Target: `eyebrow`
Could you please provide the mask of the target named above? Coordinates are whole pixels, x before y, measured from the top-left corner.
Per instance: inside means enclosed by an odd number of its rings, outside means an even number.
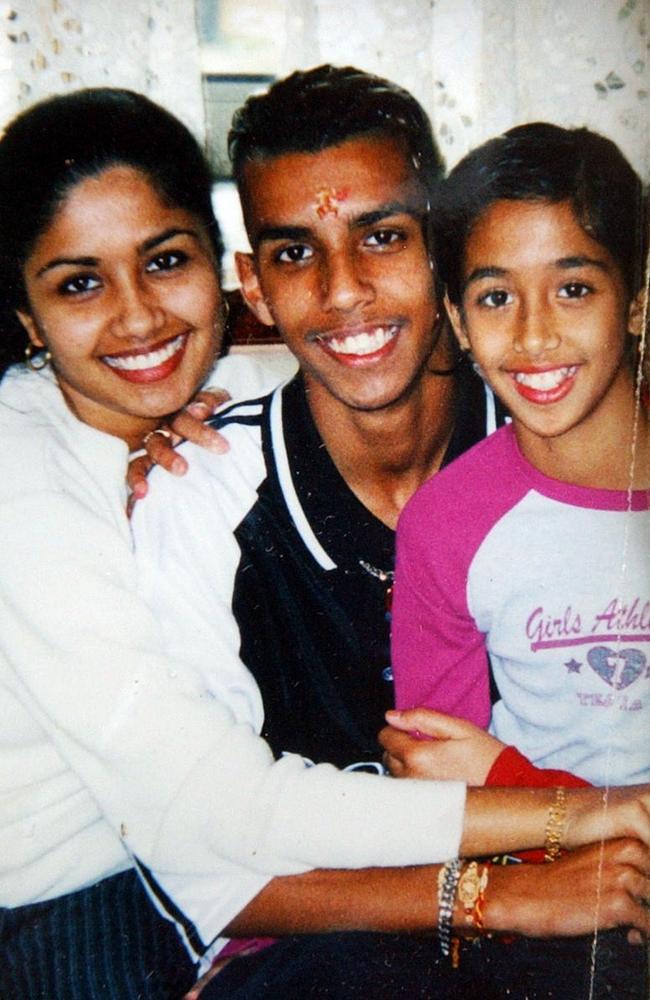
[[[605,261],[587,256],[578,255],[561,258],[552,263],[556,270],[562,270],[592,266],[606,273],[610,273],[610,268]],[[468,275],[463,284],[463,291],[471,284],[486,278],[498,278],[508,276],[508,269],[495,266],[477,267]]]
[[[167,241],[179,235],[188,235],[196,239],[200,238],[198,232],[190,228],[170,227],[170,228],[145,240],[138,248],[138,253],[146,253]],[[57,257],[49,261],[38,270],[36,277],[38,278],[55,268],[62,266],[87,267],[97,267],[100,262],[100,258],[89,256],[80,256],[78,257]]]
[[[476,268],[466,277],[463,283],[463,289],[465,289],[473,283],[481,280],[485,278],[495,278],[507,276],[508,271],[504,268],[493,266],[485,266]]]
[[[561,258],[555,262],[555,266],[559,269],[577,268],[587,266],[593,266],[606,273],[610,273],[611,269],[607,262],[600,259],[587,256],[578,255]]]
[[[260,228],[255,237],[255,244],[257,245],[264,241],[291,240],[296,240],[307,239],[312,235],[312,231],[309,227],[305,227],[285,225],[268,225]]]
[[[199,233],[195,230],[191,228],[171,227],[161,233],[146,240],[141,244],[140,251],[147,252],[170,239],[180,235],[187,235],[195,239],[199,240]]]
[[[39,278],[51,270],[61,266],[95,267],[99,264],[99,259],[94,257],[58,257],[49,261],[38,270],[36,277]]]
[[[412,205],[401,202],[392,202],[380,207],[375,210],[363,213],[353,220],[351,224],[353,228],[359,228],[374,224],[394,215],[406,214],[419,221],[424,218],[425,212],[417,209]]]
[[[349,221],[349,228],[354,229],[367,227],[395,215],[406,214],[421,222],[425,212],[417,209],[412,205],[402,202],[391,202],[376,209],[362,213]],[[279,225],[267,225],[260,228],[255,237],[254,241],[256,246],[265,241],[292,240],[296,241],[310,239],[313,235],[313,228],[305,226]]]

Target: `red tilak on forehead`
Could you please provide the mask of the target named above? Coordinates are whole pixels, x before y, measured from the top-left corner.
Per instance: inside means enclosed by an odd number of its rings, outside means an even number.
[[[318,218],[323,219],[328,215],[338,216],[339,203],[348,199],[350,189],[346,188],[335,189],[328,186],[323,186],[317,190],[315,207]]]

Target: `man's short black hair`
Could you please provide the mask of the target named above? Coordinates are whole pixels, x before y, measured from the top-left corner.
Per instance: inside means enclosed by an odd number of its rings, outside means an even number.
[[[266,94],[250,97],[234,116],[228,139],[228,146],[234,175],[241,192],[245,164],[250,161],[267,159],[294,152],[316,153],[354,137],[370,135],[388,135],[403,142],[416,170],[421,173],[425,187],[429,190],[444,174],[444,162],[436,145],[428,118],[422,107],[410,93],[390,81],[354,68],[323,65],[307,71],[298,71],[272,85]]]
[[[586,128],[567,129],[553,124],[539,122],[518,126],[469,153],[453,170],[437,191],[432,215],[436,258],[440,275],[452,303],[461,305],[465,249],[474,226],[494,202],[501,200],[547,201],[553,203],[568,201],[572,204],[578,222],[587,234],[607,249],[621,269],[630,297],[640,289],[643,282],[645,226],[642,182],[614,142]]]

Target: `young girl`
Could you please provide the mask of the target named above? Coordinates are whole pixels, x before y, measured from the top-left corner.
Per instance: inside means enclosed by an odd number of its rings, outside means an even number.
[[[632,348],[642,329],[642,203],[640,182],[613,143],[589,132],[539,124],[519,127],[470,154],[451,174],[442,201],[439,261],[455,333],[512,414],[512,423],[425,485],[408,506],[400,523],[393,634],[398,706],[428,705],[486,726],[491,717],[486,649],[500,696],[492,713],[491,732],[544,767],[562,767],[598,784],[646,780],[650,773],[647,733],[650,692],[650,458],[648,418],[636,390]]]
[[[462,777],[476,784],[576,784],[561,768],[599,786],[647,780],[650,770],[650,430],[633,361],[643,326],[643,204],[640,180],[613,143],[585,129],[567,130],[548,124],[531,124],[514,129],[464,158],[446,182],[436,218],[440,273],[447,290],[447,307],[457,338],[511,413],[513,423],[494,434],[423,486],[404,510],[398,529],[396,582],[393,609],[393,661],[398,709],[425,705],[487,727],[499,742],[460,726],[454,739],[424,744],[406,739],[391,748],[398,773],[418,773],[432,777]],[[499,699],[491,708],[488,654]],[[522,754],[544,770],[536,774]]]

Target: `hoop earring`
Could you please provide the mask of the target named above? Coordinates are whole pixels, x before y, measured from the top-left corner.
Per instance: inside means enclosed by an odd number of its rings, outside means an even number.
[[[460,347],[461,355],[462,358],[467,358],[471,364],[471,366],[475,373],[485,381],[485,375],[483,370],[479,363],[475,361],[471,352],[471,348],[467,347]]]
[[[36,355],[36,358],[32,358],[33,345],[29,342],[25,349],[25,364],[33,371],[40,371],[46,368],[50,363],[52,359],[51,351],[47,350],[42,354]]]

